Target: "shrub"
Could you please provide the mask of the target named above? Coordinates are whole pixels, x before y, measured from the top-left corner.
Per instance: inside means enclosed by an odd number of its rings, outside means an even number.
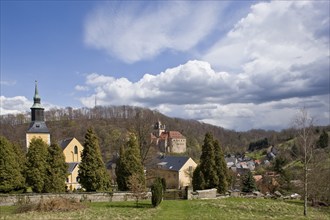
[[[162,179],[160,178],[156,178],[151,188],[152,196],[151,198],[153,207],[157,207],[161,202],[163,198],[163,188]]]
[[[68,199],[60,197],[56,197],[58,198],[42,199],[37,203],[32,203],[28,202],[20,204],[18,206],[16,210],[16,213],[21,213],[34,211],[41,212],[70,211],[84,209],[86,206],[84,204],[77,201],[73,199]]]

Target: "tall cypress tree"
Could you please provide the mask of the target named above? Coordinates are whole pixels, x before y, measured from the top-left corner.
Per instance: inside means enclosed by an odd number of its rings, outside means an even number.
[[[162,179],[158,177],[158,178],[155,179],[152,186],[151,187],[152,196],[151,199],[153,207],[157,207],[161,202],[163,198],[163,194],[164,190],[163,188]]]
[[[20,165],[19,155],[16,154],[15,150],[15,146],[11,143],[4,137],[0,135],[0,192],[8,192],[21,189],[26,186],[25,185],[25,179],[23,175],[22,174],[22,168]]]
[[[48,163],[47,164],[48,154],[48,145],[42,139],[38,138],[33,138],[31,141],[27,155],[26,169],[26,181],[28,185],[32,188],[33,192],[38,192],[36,193],[44,192],[47,175]]]
[[[119,190],[126,191],[129,189],[128,182],[130,176],[134,174],[138,176],[139,181],[143,184],[145,184],[145,180],[144,171],[141,158],[139,146],[136,139],[135,135],[131,134],[129,140],[126,145],[126,149],[125,150],[122,146],[120,153],[120,157],[116,165],[116,172],[118,188]]]
[[[202,153],[200,159],[200,170],[202,173],[204,178],[205,184],[205,189],[215,188],[218,186],[219,180],[217,173],[215,161],[214,144],[213,137],[211,133],[206,133],[204,140],[204,142],[202,148]]]
[[[68,175],[67,170],[67,165],[65,162],[65,157],[61,148],[59,145],[55,144],[51,144],[49,148],[48,149],[48,153],[49,151],[47,162],[48,162],[47,177],[45,187],[45,192],[54,192],[52,193],[60,192],[64,192],[66,187],[65,180]]]
[[[83,145],[84,147],[81,157],[81,162],[79,165],[78,178],[79,176],[79,182],[86,191],[105,191],[110,190],[110,179],[108,175],[103,161],[101,156],[98,139],[93,130],[93,129],[89,128],[85,136],[85,140]]]
[[[228,175],[227,166],[225,161],[223,152],[218,140],[215,140],[214,142],[215,154],[215,158],[217,175],[219,180],[218,186],[217,188],[219,193],[224,193],[227,191],[228,187],[228,179],[229,179]]]

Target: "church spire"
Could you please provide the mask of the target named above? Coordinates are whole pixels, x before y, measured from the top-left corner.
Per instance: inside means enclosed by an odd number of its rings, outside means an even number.
[[[38,89],[37,80],[35,80],[35,89],[34,102],[36,102],[40,103],[40,95],[39,97]]]
[[[41,100],[38,92],[38,88],[37,81],[35,81],[35,92],[33,98],[34,102],[31,108],[31,122],[29,127],[26,133],[26,138],[27,148],[29,148],[30,141],[35,137],[39,138],[41,137],[46,143],[50,144],[50,134],[45,122],[44,117],[44,109],[41,104],[40,101]]]
[[[34,102],[32,107],[31,108],[31,117],[32,121],[44,121],[44,108],[42,106],[40,101],[41,99],[38,92],[37,81],[35,81],[35,93],[33,98]]]
[[[41,99],[39,95],[38,90],[37,79],[35,82],[35,93],[33,98],[34,102],[33,107],[32,105],[31,109],[43,109],[43,108],[40,101],[41,101]]]

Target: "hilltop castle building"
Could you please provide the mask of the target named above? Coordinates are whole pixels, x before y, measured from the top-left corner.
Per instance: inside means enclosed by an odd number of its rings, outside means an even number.
[[[154,130],[155,130],[151,135],[151,141],[156,144],[161,152],[166,153],[182,153],[186,152],[186,138],[178,131],[168,131],[166,130],[166,126],[160,123],[162,122],[158,121],[154,126]]]

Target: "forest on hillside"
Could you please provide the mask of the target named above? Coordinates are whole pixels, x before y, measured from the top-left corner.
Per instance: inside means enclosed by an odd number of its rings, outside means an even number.
[[[75,136],[81,143],[88,127],[93,127],[99,139],[103,159],[105,162],[111,159],[114,154],[119,152],[119,149],[126,141],[128,133],[133,132],[137,135],[142,152],[142,156],[150,153],[150,134],[153,130],[153,126],[158,120],[165,124],[167,130],[171,130],[180,131],[187,139],[187,150],[186,154],[196,160],[200,157],[201,148],[204,136],[206,132],[211,132],[215,138],[220,142],[225,154],[243,154],[251,147],[251,143],[255,143],[266,138],[269,145],[275,145],[291,139],[295,136],[293,129],[286,129],[279,132],[266,130],[256,129],[243,132],[239,132],[200,122],[196,120],[189,120],[177,118],[171,118],[156,111],[145,108],[130,106],[99,106],[92,108],[84,108],[74,109],[70,107],[60,109],[56,108],[45,111],[45,119],[51,134],[52,141],[58,141]],[[30,112],[23,114],[0,115],[0,119],[1,129],[0,134],[12,142],[17,143],[24,148],[25,146],[25,134],[30,122]],[[329,130],[329,126],[324,129]]]

